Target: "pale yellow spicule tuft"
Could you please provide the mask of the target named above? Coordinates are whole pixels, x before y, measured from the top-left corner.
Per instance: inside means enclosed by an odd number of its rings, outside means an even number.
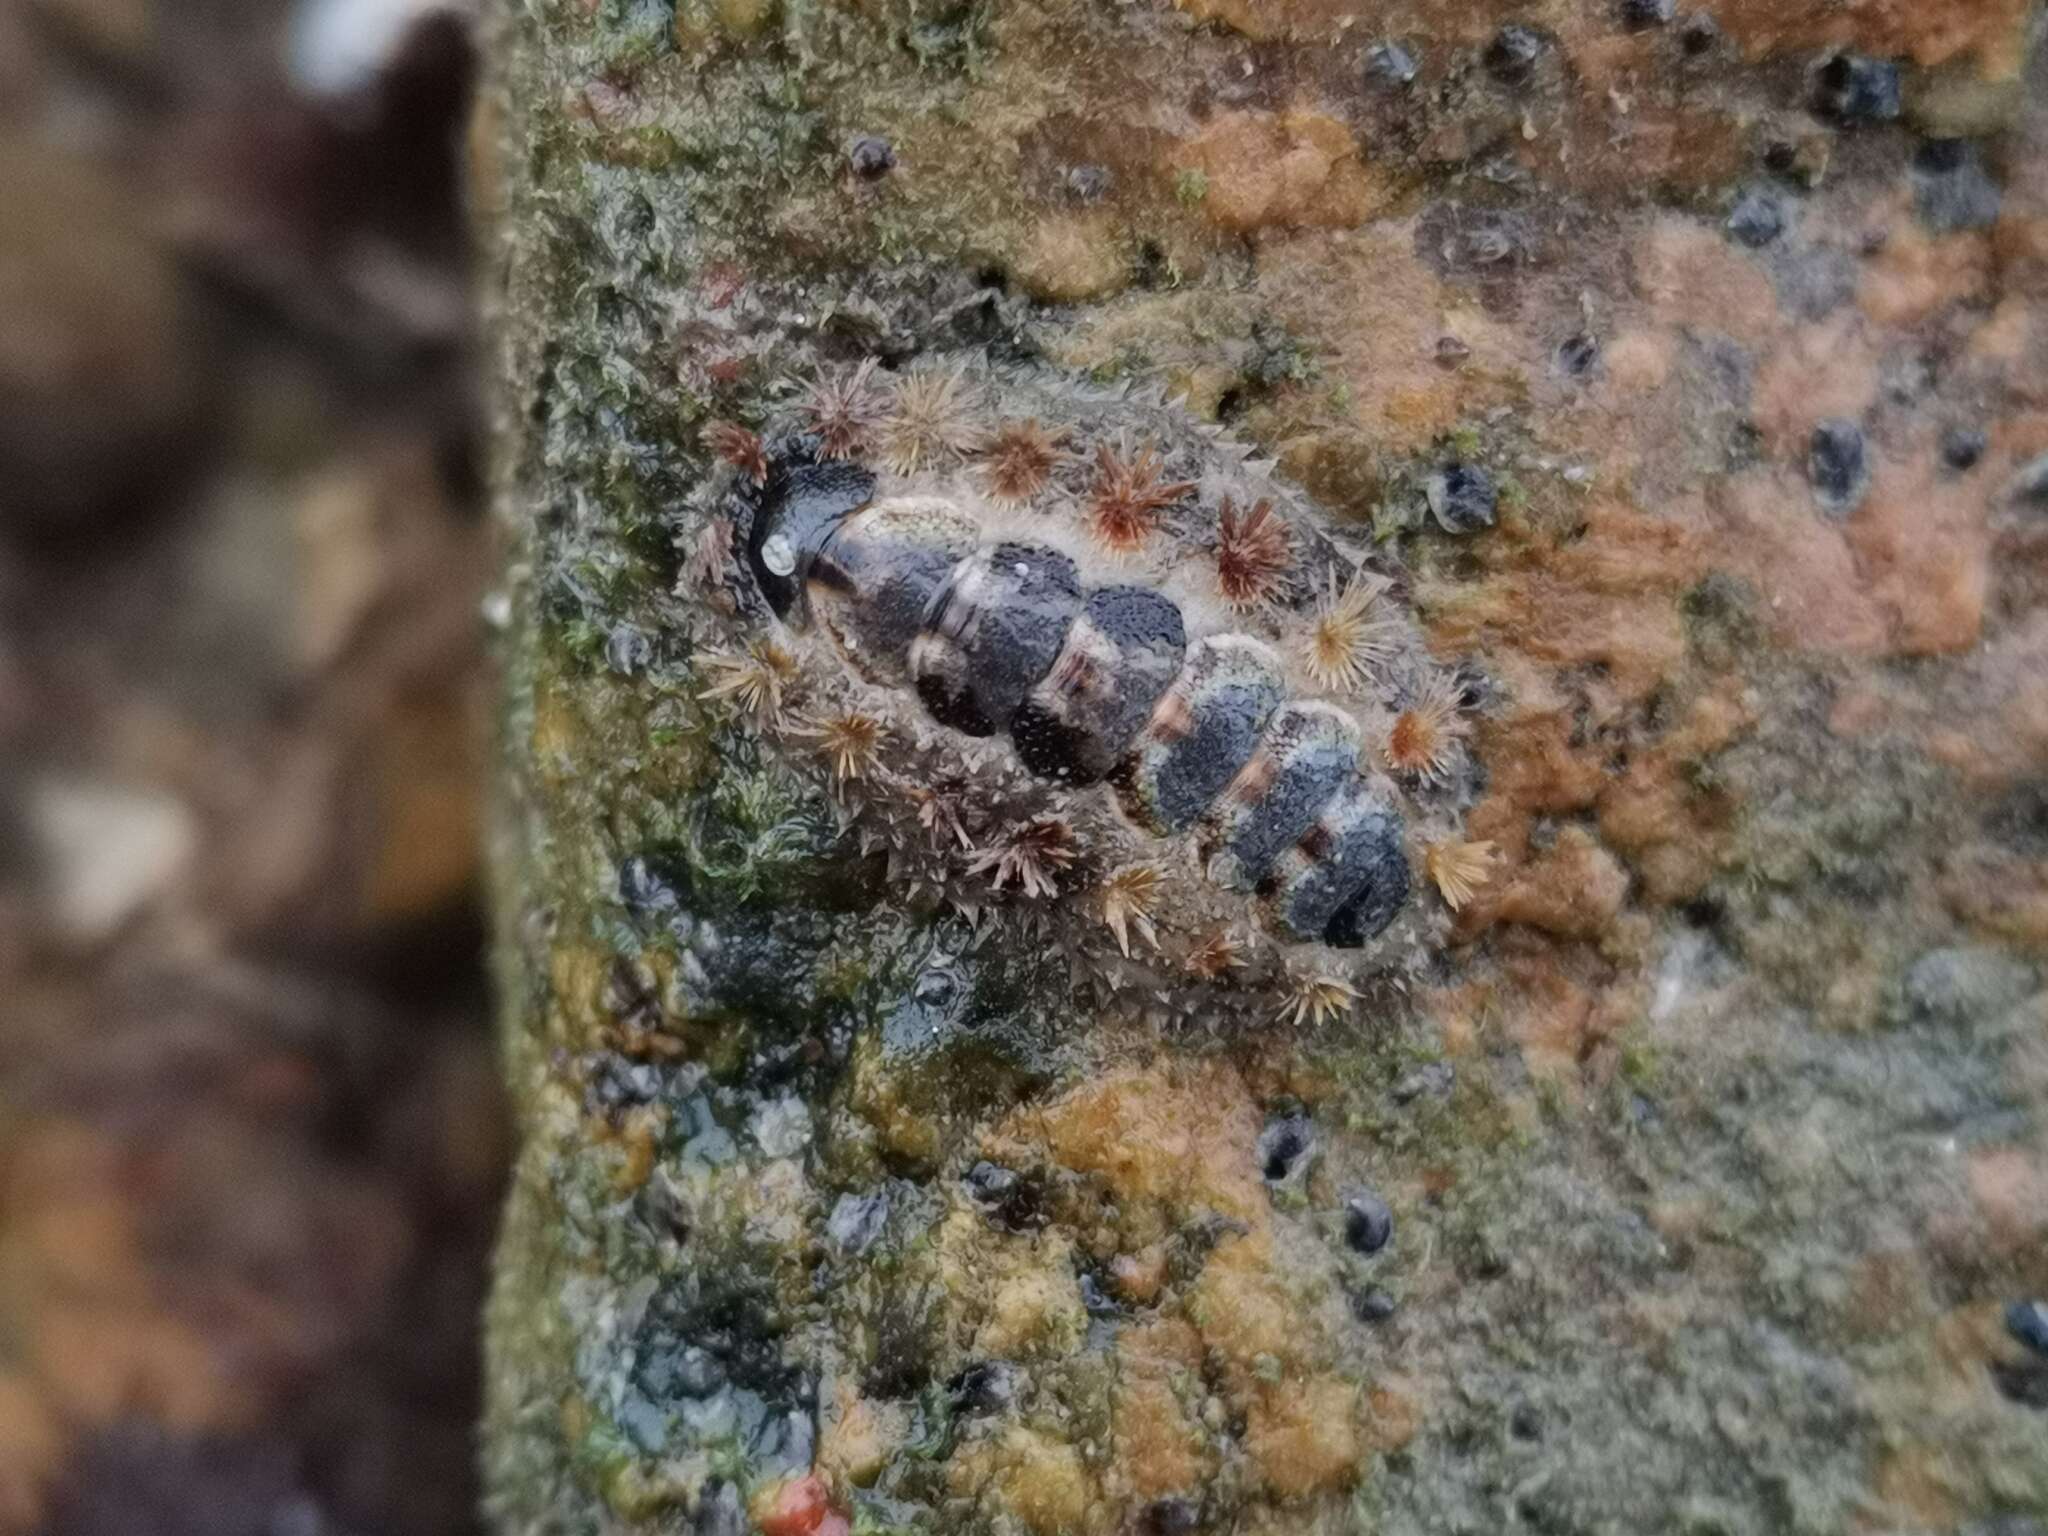
[[[1493,842],[1449,840],[1428,845],[1425,851],[1424,862],[1427,873],[1451,911],[1458,912],[1489,882],[1497,859],[1497,848]]]
[[[729,701],[761,727],[773,723],[780,715],[785,689],[797,677],[797,663],[787,650],[770,640],[761,639],[741,653],[708,653],[701,658],[700,666],[716,678],[698,697],[708,701]]]
[[[1158,948],[1154,919],[1163,893],[1164,875],[1155,864],[1135,864],[1116,870],[1102,881],[1100,896],[1101,919],[1116,938],[1121,953],[1129,959],[1133,934],[1147,947]]]
[[[830,763],[835,781],[841,784],[865,777],[875,769],[886,729],[877,718],[855,710],[845,710],[813,723],[804,733]]]
[[[1334,691],[1359,691],[1371,681],[1375,671],[1393,656],[1400,627],[1392,615],[1383,611],[1383,598],[1389,584],[1382,578],[1358,571],[1345,583],[1332,571],[1327,590],[1320,599],[1304,645],[1304,658],[1309,674],[1318,686]]]
[[[1186,958],[1187,970],[1204,980],[1215,981],[1246,965],[1246,943],[1226,928],[1219,928],[1202,938],[1189,952]]]
[[[973,421],[971,393],[962,372],[930,369],[908,374],[898,383],[892,408],[880,418],[878,433],[880,455],[894,473],[908,476],[922,469],[962,462],[976,446],[980,434]]]
[[[1278,1009],[1279,1018],[1292,1024],[1322,1026],[1350,1013],[1360,995],[1349,982],[1339,977],[1317,974],[1292,978],[1289,991]]]

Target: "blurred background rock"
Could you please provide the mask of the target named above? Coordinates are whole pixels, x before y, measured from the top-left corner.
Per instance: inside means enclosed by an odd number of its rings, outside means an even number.
[[[479,511],[461,184],[471,63],[460,14],[394,0],[0,0],[0,1532],[421,1533],[473,1530],[474,1326],[505,1153],[481,970],[477,869],[488,533]]]

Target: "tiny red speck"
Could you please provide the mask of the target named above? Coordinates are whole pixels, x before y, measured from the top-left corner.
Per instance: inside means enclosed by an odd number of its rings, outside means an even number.
[[[735,262],[718,262],[705,269],[702,285],[709,309],[716,311],[727,309],[747,287],[744,272]]]
[[[839,1519],[831,1510],[823,1480],[813,1473],[793,1480],[783,1486],[761,1524],[764,1536],[834,1536],[832,1522]],[[844,1536],[849,1527],[840,1519],[837,1529],[838,1536]]]

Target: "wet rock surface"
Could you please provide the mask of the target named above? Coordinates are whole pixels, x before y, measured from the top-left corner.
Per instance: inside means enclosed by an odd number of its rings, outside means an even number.
[[[1406,8],[1362,26],[1322,0],[1189,2],[917,20],[702,5],[665,17],[543,10],[501,37],[508,136],[508,206],[539,215],[501,230],[509,388],[498,504],[517,543],[503,769],[511,779],[500,910],[509,1069],[526,1141],[494,1302],[487,1478],[502,1523],[721,1528],[733,1508],[890,1532],[1980,1529],[2048,1518],[2045,1378],[2009,1308],[2048,1285],[2048,815],[2046,415],[2048,123],[2022,5]],[[1417,614],[1457,723],[1458,839],[1407,849],[1428,939],[1386,972],[1331,978],[1245,932],[1182,933],[1162,910],[1111,965],[1072,964],[1061,924],[1140,887],[1078,842],[1040,834],[1048,890],[963,883],[1067,804],[876,703],[891,773],[835,708],[841,683],[778,660],[724,492],[791,401],[810,401],[817,432],[929,438],[964,485],[988,484],[985,447],[904,406],[904,387],[966,346],[1118,399],[1167,400],[1272,459]],[[651,1401],[634,1380],[643,1338],[671,1291],[703,1299],[670,1326],[769,1342],[718,1396]],[[1090,473],[1025,433],[1017,463],[1076,502]],[[676,911],[636,918],[621,873],[660,859]],[[844,160],[857,135],[887,140],[894,166],[864,180]],[[619,624],[662,639],[629,670],[606,660]],[[1420,729],[1413,697],[1386,687],[1384,743]]]

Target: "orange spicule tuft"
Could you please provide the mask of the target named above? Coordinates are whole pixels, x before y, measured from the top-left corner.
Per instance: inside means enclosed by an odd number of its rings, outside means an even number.
[[[841,783],[865,777],[877,764],[880,747],[887,730],[875,717],[853,710],[846,710],[813,723],[805,733],[830,763],[835,781]]]
[[[1095,477],[1086,503],[1085,516],[1098,541],[1113,554],[1131,554],[1141,548],[1161,523],[1160,512],[1196,489],[1194,482],[1160,482],[1163,466],[1154,447],[1147,447],[1129,459],[1105,443],[1097,448]]]
[[[1488,882],[1498,853],[1492,841],[1467,841],[1449,840],[1428,845],[1424,855],[1425,870],[1438,889],[1447,907],[1454,912],[1460,911]]]
[[[1389,729],[1382,750],[1387,765],[1396,772],[1430,782],[1440,781],[1452,766],[1470,727],[1461,715],[1457,687],[1441,673],[1430,679],[1407,709],[1400,712]]]
[[[1343,978],[1324,975],[1310,975],[1291,978],[1290,990],[1279,1007],[1278,1018],[1293,1024],[1323,1025],[1351,1012],[1360,994]]]
[[[1292,564],[1292,531],[1284,517],[1277,514],[1269,500],[1260,500],[1243,513],[1227,498],[1221,505],[1216,560],[1218,593],[1235,609],[1249,609],[1271,601],[1281,594],[1287,572]]]
[[[878,434],[883,461],[897,474],[908,475],[930,464],[962,461],[978,442],[971,414],[971,398],[962,372],[929,369],[909,374],[898,383],[893,407],[881,418]]]
[[[993,873],[992,885],[998,892],[1014,881],[1026,897],[1057,895],[1057,876],[1072,866],[1077,857],[1074,833],[1065,821],[1055,816],[1041,816],[1013,831],[1005,843],[976,855],[968,864],[969,874]]]
[[[701,658],[701,666],[718,677],[698,695],[705,700],[729,700],[759,725],[771,724],[780,714],[785,687],[796,677],[798,668],[793,655],[772,641],[759,640],[742,653],[708,653]]]
[[[705,431],[705,443],[717,457],[741,472],[758,485],[765,484],[768,472],[767,458],[762,440],[758,434],[745,427],[731,421],[715,421]]]
[[[1131,954],[1131,938],[1134,933],[1147,947],[1159,947],[1153,918],[1162,894],[1164,876],[1157,865],[1136,863],[1113,872],[1102,881],[1100,896],[1101,919],[1116,938],[1121,953],[1128,959]]]
[[[1340,583],[1337,573],[1331,572],[1327,591],[1320,600],[1303,648],[1306,668],[1318,686],[1332,690],[1357,690],[1369,682],[1374,671],[1393,655],[1399,627],[1392,617],[1380,611],[1380,599],[1389,585],[1383,578],[1355,572],[1348,583]]]
[[[983,477],[990,496],[999,502],[1016,504],[1030,501],[1047,487],[1055,470],[1071,457],[1062,447],[1067,435],[1064,429],[1048,429],[1034,418],[1005,422],[982,448]]]
[[[1219,928],[1208,934],[1191,949],[1186,958],[1187,970],[1206,980],[1215,981],[1246,964],[1244,942],[1227,929]]]
[[[821,454],[828,459],[849,459],[865,448],[879,415],[879,405],[870,386],[877,361],[869,358],[854,368],[827,375],[822,373],[806,392],[801,406],[819,440]]]

